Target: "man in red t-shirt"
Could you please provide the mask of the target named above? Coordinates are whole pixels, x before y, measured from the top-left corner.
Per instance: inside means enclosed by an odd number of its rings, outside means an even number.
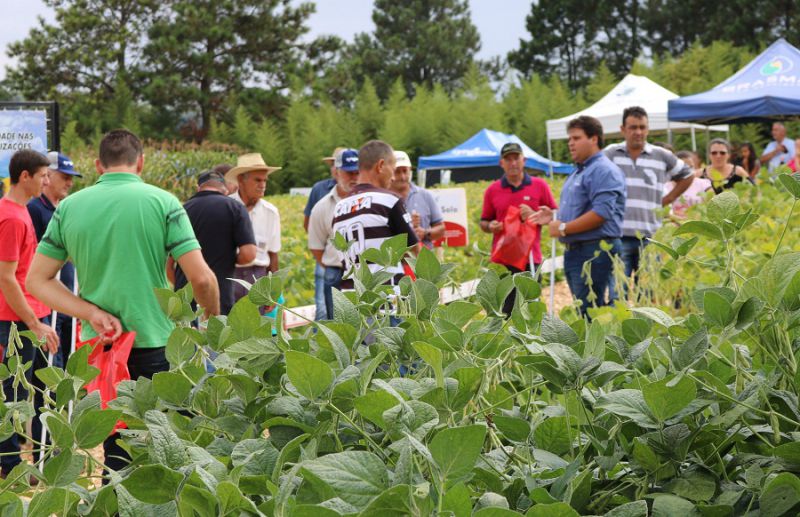
[[[46,352],[54,354],[58,351],[59,342],[57,334],[49,325],[50,309],[27,292],[25,281],[37,244],[36,233],[26,206],[31,199],[40,195],[43,187],[48,184],[48,172],[49,160],[42,154],[28,149],[18,151],[12,156],[9,165],[10,187],[8,194],[0,200],[0,342],[6,349],[4,361],[6,365],[14,343],[8,343],[12,324],[20,331],[30,330],[45,343],[40,351],[28,338],[20,337],[21,347],[16,352],[23,364],[30,361],[33,365],[24,373],[28,381],[43,388],[43,384],[32,373],[47,366]],[[21,460],[18,434],[0,443],[0,465],[4,478]],[[27,389],[21,384],[14,387],[15,377],[12,371],[12,376],[2,382],[6,401],[23,400],[28,398]],[[41,435],[41,424],[38,413],[42,403],[39,395],[33,402],[37,413],[32,422],[32,435],[35,440],[39,440]]]
[[[557,205],[546,181],[530,176],[524,171],[525,159],[520,143],[510,142],[504,145],[501,150],[500,166],[504,171],[503,178],[492,183],[485,192],[480,227],[482,231],[493,234],[492,250],[494,250],[503,231],[504,221],[509,207],[516,206],[520,208],[520,216],[523,221],[528,220],[542,205],[556,210]],[[543,259],[540,246],[541,229],[537,225],[535,238],[532,249],[534,264],[538,267]],[[505,301],[503,309],[506,314],[510,314],[515,298],[515,289]],[[510,272],[517,273],[522,271],[512,266],[504,265]]]

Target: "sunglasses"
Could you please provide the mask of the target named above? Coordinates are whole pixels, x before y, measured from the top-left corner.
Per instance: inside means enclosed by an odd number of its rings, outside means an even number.
[[[712,151],[709,153],[713,156],[720,155],[726,155],[729,153],[726,151]]]

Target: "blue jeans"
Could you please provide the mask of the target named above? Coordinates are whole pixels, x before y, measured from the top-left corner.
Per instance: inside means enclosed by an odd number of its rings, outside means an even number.
[[[34,371],[48,367],[46,351],[34,346],[28,338],[21,337],[22,348],[18,351],[22,363],[31,361],[32,365],[25,373],[25,377],[28,382],[37,388],[44,389],[44,383],[34,375]],[[8,439],[0,443],[0,466],[5,474],[9,473],[15,466],[21,462],[20,454],[20,436],[15,433]],[[19,401],[26,400],[29,395],[28,390],[21,384],[14,388],[15,375],[3,381],[3,389],[6,401]],[[40,419],[40,410],[44,403],[42,394],[36,392],[34,396],[34,402],[35,416],[32,421],[31,432],[32,437],[37,441],[41,440],[42,425]],[[3,362],[7,365],[10,347],[9,340],[12,321],[0,321],[0,343],[7,345]],[[53,355],[53,366],[61,366],[61,357],[59,352]],[[18,331],[30,330],[22,321],[15,322]],[[49,326],[50,316],[46,316],[40,320]],[[34,461],[38,461],[39,453],[34,452]],[[38,445],[33,447],[38,450]]]
[[[637,272],[640,266],[641,257],[644,249],[650,242],[646,239],[639,239],[635,237],[622,237],[621,242],[620,258],[624,265],[624,271],[627,278],[633,277],[635,272]],[[616,290],[616,283],[613,274],[609,286],[609,294],[612,301],[618,300],[619,296]],[[636,282],[636,278],[634,278],[634,283]]]
[[[587,315],[587,311],[590,305],[604,306],[610,303],[606,298],[606,291],[609,286],[612,277],[613,263],[612,256],[620,254],[621,245],[620,239],[610,239],[606,241],[612,245],[612,249],[608,252],[602,251],[599,241],[589,241],[569,244],[564,254],[564,269],[567,282],[574,297],[582,302],[580,310],[583,315]],[[591,286],[582,273],[584,264],[590,260],[590,274]],[[597,296],[593,302],[589,301],[590,292]],[[595,257],[596,252],[600,253]]]
[[[343,269],[335,267],[324,267],[324,281],[323,286],[324,298],[324,302],[326,309],[325,315],[322,319],[332,320],[334,316],[334,306],[332,294],[332,288],[338,288],[340,287],[343,275]]]
[[[315,281],[315,298],[314,296],[316,310],[315,315],[315,321],[320,321],[326,319],[327,313],[326,306],[325,287],[325,273],[326,269],[317,262],[315,265],[314,277]]]

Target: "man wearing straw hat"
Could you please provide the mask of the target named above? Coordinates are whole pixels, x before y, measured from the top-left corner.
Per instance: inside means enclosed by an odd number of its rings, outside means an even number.
[[[251,263],[242,265],[237,264],[234,277],[251,283],[271,272],[277,271],[279,267],[278,253],[281,247],[280,234],[280,218],[278,210],[274,205],[263,199],[266,188],[268,176],[281,168],[267,165],[259,153],[241,155],[237,161],[237,165],[225,174],[225,181],[236,181],[238,185],[238,192],[229,196],[245,205],[249,214],[256,243],[256,257]],[[238,300],[247,294],[247,290],[237,283],[234,287],[234,299]]]

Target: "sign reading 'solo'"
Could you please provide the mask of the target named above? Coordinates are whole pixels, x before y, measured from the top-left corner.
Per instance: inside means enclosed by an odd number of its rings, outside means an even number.
[[[461,247],[467,246],[469,242],[468,235],[468,224],[466,191],[462,188],[446,188],[444,189],[430,189],[429,191],[432,195],[441,209],[445,226],[445,233],[444,238],[434,242],[435,246]]]
[[[46,112],[37,110],[9,110],[0,112],[0,178],[7,178],[9,174],[9,164],[11,157],[17,150],[30,149],[43,153],[47,153],[47,125]]]

